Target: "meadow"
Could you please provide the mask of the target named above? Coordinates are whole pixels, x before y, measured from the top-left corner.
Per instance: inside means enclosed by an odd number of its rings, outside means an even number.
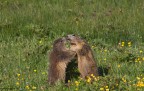
[[[144,0],[0,0],[0,90],[3,91],[144,91]],[[99,67],[105,68],[109,68],[107,74],[103,73],[103,76],[96,77],[92,76],[95,80],[91,84],[91,79],[87,79],[86,81],[81,80],[81,78],[69,80],[70,86],[65,86],[61,83],[51,87],[47,84],[49,59],[48,54],[52,48],[52,44],[54,40],[68,34],[76,34],[80,36],[88,42],[92,49],[97,63]]]

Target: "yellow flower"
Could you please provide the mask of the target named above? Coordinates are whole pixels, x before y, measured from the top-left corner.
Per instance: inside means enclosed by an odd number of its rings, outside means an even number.
[[[118,67],[119,68],[122,66],[119,64]]]
[[[68,80],[68,84],[69,83],[72,81]]]
[[[121,44],[122,48],[125,44],[125,42],[122,42]]]
[[[140,54],[141,53],[144,51],[140,50]]]
[[[122,78],[122,80],[125,84],[126,83],[126,79]]]
[[[41,41],[40,39],[39,44],[42,44],[42,40]]]
[[[20,74],[18,72],[17,76],[20,77]]]
[[[92,81],[89,79],[87,79],[87,83],[90,83]]]
[[[144,57],[142,59],[144,62]]]
[[[138,81],[139,79],[140,81],[140,77],[136,77]]]
[[[37,88],[34,86],[32,86],[32,89],[35,90]]]
[[[95,46],[92,46],[93,49]]]
[[[103,91],[104,89],[105,88],[100,88],[100,91]]]
[[[74,89],[77,91],[78,91],[78,88]]]
[[[144,83],[142,81],[138,81],[136,85],[138,87],[144,87]]]
[[[98,80],[95,76],[94,79],[95,81],[99,81]]]
[[[130,47],[131,46],[131,42],[128,42],[128,46]]]
[[[91,74],[92,77],[95,77],[93,76],[95,75]]]
[[[107,91],[109,91],[109,89],[104,90]]]
[[[105,52],[107,52],[106,48],[104,51]]]
[[[106,58],[103,59],[106,61]]]
[[[24,88],[29,89],[30,87],[28,85]]]
[[[144,82],[144,77],[142,79]]]
[[[34,72],[37,72],[37,70],[34,70]]]
[[[108,86],[105,86],[105,88],[108,88]]]
[[[136,60],[135,58],[135,62],[138,62],[137,58]]]
[[[79,82],[77,81],[75,81],[75,85],[78,86],[79,86]]]
[[[19,86],[21,84],[18,82],[16,82],[16,85]]]
[[[137,60],[140,61],[140,57],[138,57]]]

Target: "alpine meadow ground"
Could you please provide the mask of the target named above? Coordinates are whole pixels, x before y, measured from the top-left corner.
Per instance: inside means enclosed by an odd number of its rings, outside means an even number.
[[[5,91],[10,91],[8,90],[17,91],[143,91],[144,89],[144,14],[144,0],[0,0],[0,90]],[[85,82],[80,78],[74,79],[67,81],[72,85],[68,86],[68,87],[61,83],[59,83],[55,86],[51,87],[47,85],[48,73],[48,68],[49,62],[48,53],[52,48],[52,44],[54,40],[68,34],[76,34],[87,40],[93,50],[94,56],[98,63],[98,67],[102,68],[102,76],[96,77],[92,74],[90,75],[94,78],[94,82],[89,76]],[[104,68],[108,68],[108,73],[103,72]]]

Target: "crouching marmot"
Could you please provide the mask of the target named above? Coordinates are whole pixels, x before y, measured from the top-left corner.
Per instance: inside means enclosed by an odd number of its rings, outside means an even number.
[[[56,40],[55,40],[53,45],[53,49],[50,54],[49,57],[50,63],[49,63],[48,78],[48,83],[51,85],[55,84],[58,80],[62,81],[63,83],[65,80],[66,68],[69,61],[70,63],[70,60],[74,57],[76,53],[67,49],[65,43],[66,45],[67,40],[64,38],[60,38]]]
[[[78,57],[78,68],[80,72],[82,78],[85,79],[86,77],[91,75],[92,73],[94,76],[98,76],[98,70],[96,62],[94,59],[94,57],[91,49],[89,45],[83,40],[77,36],[73,35],[67,35],[67,38],[70,42],[71,43],[70,50],[75,51]]]

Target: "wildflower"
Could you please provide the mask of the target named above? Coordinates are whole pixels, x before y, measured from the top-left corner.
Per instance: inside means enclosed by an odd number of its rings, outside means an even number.
[[[99,81],[98,80],[95,76],[94,79],[95,81]]]
[[[119,68],[122,66],[119,64],[118,67]]]
[[[141,53],[144,51],[140,50],[140,54]]]
[[[78,86],[79,86],[79,82],[77,81],[75,81],[75,85]]]
[[[121,44],[122,48],[125,44],[125,42],[122,42]]]
[[[136,60],[135,58],[135,62],[138,62],[137,58]]]
[[[136,77],[138,81],[139,79],[140,81],[140,77]]]
[[[78,88],[74,89],[77,91],[78,91]]]
[[[96,77],[92,74],[91,75],[92,77]]]
[[[138,57],[137,60],[140,61],[140,57]]]
[[[107,52],[106,48],[104,51],[105,52]]]
[[[144,62],[144,57],[142,59]]]
[[[34,86],[32,86],[32,89],[35,90],[37,88]]]
[[[41,41],[40,39],[39,44],[42,44],[42,40]]]
[[[37,72],[37,70],[34,70],[34,72]]]
[[[126,83],[126,79],[122,78],[122,80],[125,84]]]
[[[92,46],[93,49],[95,46]]]
[[[105,86],[105,88],[108,88],[108,86]]]
[[[142,79],[144,82],[144,77]]]
[[[87,83],[90,83],[91,81],[91,79],[87,79]]]
[[[144,83],[142,81],[138,81],[136,85],[138,87],[144,87]]]
[[[109,91],[109,89],[104,90],[107,91]]]
[[[18,82],[16,82],[16,85],[19,86],[21,84]]]
[[[105,88],[100,88],[100,91],[103,91],[104,89]]]
[[[69,83],[72,81],[68,80],[68,84]]]
[[[106,58],[103,59],[106,61]]]
[[[128,46],[131,47],[131,42],[128,42]]]
[[[17,76],[20,77],[20,74],[18,72]]]
[[[30,87],[28,85],[24,88],[29,89]]]
[[[86,79],[87,83],[89,83],[91,82],[91,77],[87,76],[87,81]],[[90,74],[93,76],[95,75]]]

